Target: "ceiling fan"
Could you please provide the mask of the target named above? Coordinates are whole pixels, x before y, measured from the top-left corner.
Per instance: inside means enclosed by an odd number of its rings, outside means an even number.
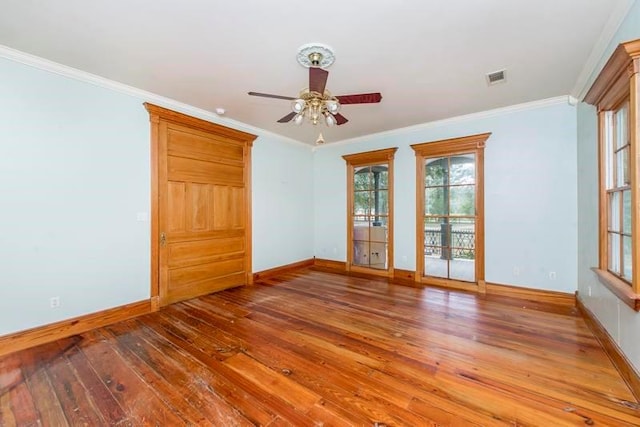
[[[328,46],[320,44],[309,44],[301,47],[298,52],[298,62],[302,65],[309,68],[309,86],[301,91],[297,97],[285,96],[254,92],[248,92],[248,95],[287,100],[292,101],[290,113],[278,120],[279,123],[286,123],[292,120],[299,125],[303,122],[305,117],[315,126],[322,120],[328,126],[347,124],[348,119],[340,113],[341,105],[354,104],[377,103],[381,101],[382,97],[380,93],[370,93],[334,96],[325,88],[329,72],[322,68],[332,65],[334,58],[333,52]]]

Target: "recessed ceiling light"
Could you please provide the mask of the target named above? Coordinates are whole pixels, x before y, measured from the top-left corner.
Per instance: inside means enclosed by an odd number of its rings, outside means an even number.
[[[220,116],[225,114],[226,110],[224,108],[220,107],[219,107],[215,109],[216,114],[220,115]]]

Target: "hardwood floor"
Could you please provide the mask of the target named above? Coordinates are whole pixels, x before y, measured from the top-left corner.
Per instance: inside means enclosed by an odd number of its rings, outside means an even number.
[[[380,426],[491,426],[640,425],[639,406],[574,307],[430,288],[423,289],[305,269],[264,279],[259,286],[238,288],[175,304],[156,313],[0,358],[0,426],[120,425],[265,425],[324,426],[335,425]]]

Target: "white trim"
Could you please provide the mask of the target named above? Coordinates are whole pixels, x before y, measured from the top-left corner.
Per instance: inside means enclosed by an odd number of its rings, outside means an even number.
[[[611,13],[601,33],[580,73],[578,78],[570,94],[580,100],[583,99],[590,86],[591,78],[595,72],[605,54],[608,47],[616,33],[627,16],[631,8],[634,4],[636,0],[625,0],[618,3],[618,4]]]
[[[242,122],[227,118],[222,118],[213,112],[209,111],[134,87],[74,68],[4,46],[0,44],[0,57],[29,66],[111,90],[140,99],[144,102],[148,102],[209,121],[252,133],[261,136],[271,136],[287,142],[311,148],[309,144],[262,129]]]
[[[535,101],[494,109],[444,119],[381,132],[338,141],[314,147],[314,151],[326,147],[353,143],[374,138],[389,136],[393,134],[413,132],[431,128],[439,127],[473,120],[477,120],[516,112],[541,108],[556,105],[564,104],[575,105],[574,100],[576,99],[566,95]]]

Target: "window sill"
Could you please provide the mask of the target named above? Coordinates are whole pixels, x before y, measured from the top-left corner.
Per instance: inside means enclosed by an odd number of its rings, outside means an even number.
[[[640,294],[634,293],[630,286],[614,275],[605,270],[603,270],[596,268],[592,268],[601,283],[606,287],[627,305],[636,311],[640,311]]]

